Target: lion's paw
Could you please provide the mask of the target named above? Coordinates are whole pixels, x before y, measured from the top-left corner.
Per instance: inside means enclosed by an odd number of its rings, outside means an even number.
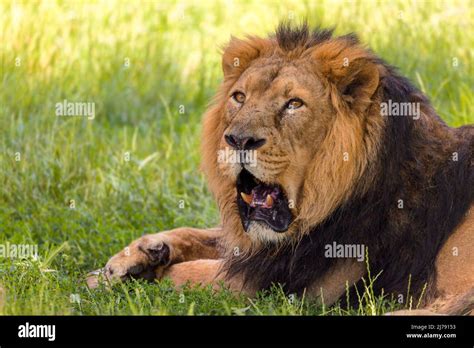
[[[169,245],[159,238],[151,238],[147,236],[141,238],[133,243],[111,258],[103,269],[89,273],[87,280],[87,284],[89,288],[96,288],[100,282],[104,280],[110,282],[122,281],[129,278],[141,278],[149,280],[159,278],[165,268],[170,264],[171,256],[171,250]]]

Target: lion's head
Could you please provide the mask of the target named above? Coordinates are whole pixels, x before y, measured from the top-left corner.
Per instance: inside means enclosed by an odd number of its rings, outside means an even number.
[[[377,102],[379,82],[385,67],[351,35],[333,38],[331,31],[323,30],[309,31],[306,25],[295,28],[281,24],[275,35],[268,38],[248,37],[243,40],[232,38],[224,51],[222,61],[224,80],[212,105],[205,116],[202,142],[203,166],[211,190],[217,199],[221,213],[222,224],[242,248],[263,243],[296,240],[311,227],[320,223],[350,196],[365,189],[359,182],[363,174],[371,169],[370,159],[377,153],[384,124]]]

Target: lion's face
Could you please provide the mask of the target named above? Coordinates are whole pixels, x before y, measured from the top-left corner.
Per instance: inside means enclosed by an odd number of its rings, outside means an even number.
[[[237,234],[249,237],[254,241],[282,241],[299,234],[306,227],[322,221],[349,193],[353,184],[365,166],[369,144],[363,140],[363,128],[377,127],[373,131],[380,131],[379,121],[373,124],[364,116],[356,117],[353,113],[366,109],[368,102],[365,87],[372,96],[375,90],[373,76],[378,82],[378,73],[370,64],[368,70],[356,63],[358,78],[352,77],[335,82],[331,77],[333,60],[342,57],[327,57],[327,49],[336,50],[341,53],[348,43],[340,41],[325,50],[318,46],[309,48],[304,45],[288,50],[283,50],[277,40],[252,38],[247,41],[233,40],[225,52],[223,60],[225,80],[216,98],[216,103],[209,111],[205,119],[203,143],[203,165],[211,187],[219,202],[224,223]],[[361,103],[354,101],[357,96]]]
[[[220,148],[222,152],[241,154],[233,160],[221,161],[219,169],[223,175],[236,182],[237,199],[240,215],[244,229],[251,235],[264,233],[266,239],[274,239],[283,237],[279,233],[287,232],[291,223],[297,215],[304,175],[307,171],[310,161],[321,142],[331,122],[333,113],[329,106],[328,96],[322,83],[318,78],[308,61],[303,59],[290,62],[269,58],[256,62],[243,73],[228,92],[223,121],[225,129],[220,142]]]

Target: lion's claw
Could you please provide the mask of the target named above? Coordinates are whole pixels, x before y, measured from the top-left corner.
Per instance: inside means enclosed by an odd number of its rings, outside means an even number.
[[[86,283],[89,289],[93,289],[97,288],[101,281],[105,280],[105,270],[103,268],[90,272],[86,275]]]

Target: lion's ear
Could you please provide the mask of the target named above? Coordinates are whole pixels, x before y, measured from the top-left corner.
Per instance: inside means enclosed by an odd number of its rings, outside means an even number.
[[[369,104],[379,84],[379,71],[378,67],[370,53],[361,47],[354,44],[354,42],[345,38],[340,38],[317,47],[313,55],[317,63],[317,67],[323,74],[337,89],[339,96],[349,105],[351,109],[358,111],[364,111]]]
[[[247,69],[251,62],[268,52],[272,45],[270,40],[256,37],[247,37],[247,39],[243,40],[232,37],[229,43],[224,50],[222,60],[222,67],[225,79],[239,77],[245,69]]]

